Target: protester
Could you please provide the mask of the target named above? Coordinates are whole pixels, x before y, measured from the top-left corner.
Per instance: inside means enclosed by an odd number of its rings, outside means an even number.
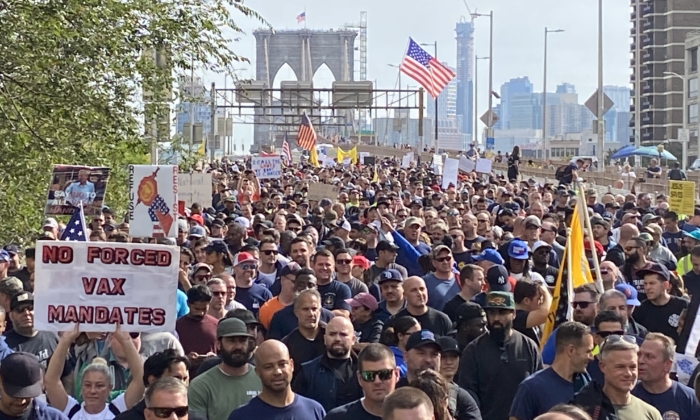
[[[438,336],[448,335],[452,328],[452,324],[449,318],[443,313],[427,305],[428,298],[426,286],[424,280],[419,277],[410,277],[404,282],[403,287],[407,304],[405,309],[398,312],[390,318],[385,324],[385,328],[392,326],[394,322],[400,318],[406,316],[412,316],[418,321],[423,329],[427,329],[434,332]]]

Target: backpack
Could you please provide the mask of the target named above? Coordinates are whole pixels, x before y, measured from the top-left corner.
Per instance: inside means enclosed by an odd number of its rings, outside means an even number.
[[[555,173],[555,178],[557,181],[561,181],[567,174],[567,169],[569,165],[563,165],[558,168],[557,169]]]
[[[76,404],[69,412],[67,417],[69,418],[67,419],[72,419],[82,408],[82,404]],[[122,413],[121,412],[112,402],[108,403],[108,408],[109,410],[115,417]]]

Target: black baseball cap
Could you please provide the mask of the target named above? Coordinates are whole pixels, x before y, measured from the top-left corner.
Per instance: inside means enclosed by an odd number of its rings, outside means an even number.
[[[649,274],[656,274],[662,277],[667,281],[671,280],[670,279],[670,273],[666,266],[657,263],[653,263],[637,271],[637,276],[641,278]]]
[[[213,252],[222,253],[227,253],[229,250],[227,244],[221,240],[216,240],[214,241],[213,241],[204,248],[204,252],[207,253]]]
[[[14,295],[11,300],[10,305],[10,309],[13,310],[23,305],[34,305],[34,298],[32,293],[28,292],[22,292]]]
[[[302,268],[299,264],[293,261],[283,267],[280,271],[280,277],[282,277],[290,275],[294,275],[296,276]]]
[[[0,365],[0,376],[4,391],[10,396],[14,398],[35,398],[43,394],[42,377],[42,369],[36,356],[32,354],[24,352],[16,352],[5,357]]]
[[[389,251],[396,252],[399,248],[399,247],[392,243],[388,241],[384,240],[378,242],[376,248],[376,252],[385,251]]]
[[[502,265],[495,265],[488,269],[486,275],[486,280],[489,285],[491,291],[497,291],[510,292],[511,288],[510,284],[508,280],[509,275],[507,269]]]
[[[16,245],[12,244],[8,244],[3,248],[6,252],[12,256],[17,254],[19,253],[19,249]]]
[[[414,332],[410,335],[406,345],[406,351],[429,345],[435,346],[439,350],[437,351],[442,351],[442,348],[440,344],[436,339],[434,333],[428,330],[423,330]]]
[[[228,311],[225,315],[225,319],[233,318],[238,319],[242,321],[247,325],[262,325],[256,318],[254,314],[250,311],[246,309],[234,309]]]
[[[336,248],[343,248],[345,247],[345,243],[341,238],[334,236],[332,236],[322,242],[322,244],[328,246],[332,246]]]
[[[468,321],[472,319],[481,318],[485,317],[485,312],[483,308],[477,303],[472,301],[468,301],[460,305],[459,305],[456,311],[455,322],[458,325],[464,322]]]
[[[441,354],[444,355],[450,353],[457,354],[459,357],[461,354],[457,340],[451,337],[447,336],[442,336],[436,340],[438,344],[441,348]]]

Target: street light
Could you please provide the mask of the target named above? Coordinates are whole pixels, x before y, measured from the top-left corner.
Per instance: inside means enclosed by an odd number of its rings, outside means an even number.
[[[598,128],[597,143],[598,171],[604,171],[604,157],[605,159],[604,142],[605,128],[603,119],[605,111],[604,109],[605,105],[604,101],[605,95],[603,91],[603,0],[599,0],[598,3],[598,83],[597,96],[598,108],[596,113],[597,115],[597,126]]]
[[[475,148],[478,143],[478,132],[477,128],[478,124],[478,61],[481,60],[490,59],[490,57],[481,57],[475,56],[474,81],[474,108],[473,112],[474,124],[473,128],[474,134],[474,140]]]
[[[386,64],[390,67],[398,69],[398,76],[399,104],[399,108],[401,105],[401,76],[400,65],[390,64]],[[386,134],[388,131],[388,111],[387,113],[387,122],[385,125],[385,140],[386,138]],[[399,142],[401,143],[403,140],[403,136],[401,130],[399,130]],[[402,119],[401,110],[399,116],[400,120]],[[394,110],[394,117],[396,117],[396,110]],[[404,122],[401,121],[401,127]]]
[[[546,160],[546,155],[547,147],[546,143],[547,113],[546,105],[547,83],[547,42],[549,33],[554,33],[565,32],[561,29],[553,29],[551,30],[545,27],[544,38],[544,60],[543,83],[542,106],[542,157],[543,165]]]
[[[435,143],[434,145],[436,153],[438,149],[438,96],[435,99],[435,113],[434,130],[435,128],[434,137]],[[438,61],[438,45],[436,40],[434,43],[421,43],[420,46],[434,46],[434,58]]]
[[[666,71],[662,74],[669,75],[673,77],[681,79],[683,83],[683,130],[687,130],[687,111],[688,113],[687,106],[687,97],[688,95],[686,91],[687,87],[687,81],[685,77],[675,72]],[[682,170],[685,171],[687,166],[688,146],[688,142],[683,140],[682,145]],[[698,136],[698,152],[700,157],[700,136]]]

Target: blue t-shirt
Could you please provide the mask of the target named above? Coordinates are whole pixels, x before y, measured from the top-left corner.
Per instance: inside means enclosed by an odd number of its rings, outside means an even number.
[[[509,416],[517,418],[517,420],[533,420],[538,416],[546,412],[557,404],[567,403],[573,400],[575,392],[573,383],[566,380],[560,376],[550,367],[534,373],[521,382],[512,403]]]
[[[189,312],[189,308],[187,304],[187,295],[181,290],[177,289],[177,294],[176,313],[177,319],[185,315]]]
[[[318,292],[321,294],[322,300],[321,298],[322,307],[329,310],[342,309],[349,311],[352,310],[347,302],[346,304],[346,299],[352,299],[350,288],[346,285],[336,280],[331,280],[331,282],[325,285],[317,285]]]
[[[236,294],[234,300],[242,304],[257,317],[260,307],[268,300],[272,298],[272,295],[269,289],[259,284],[253,284],[251,287],[247,288],[236,287]]]
[[[651,394],[643,387],[640,381],[630,393],[645,402],[655,407],[661,414],[663,419],[695,420],[700,419],[700,404],[697,399],[694,390],[673,380],[671,387],[666,391],[660,394]]]
[[[664,232],[662,234],[662,238],[666,241],[666,245],[669,250],[675,255],[679,254],[681,250],[681,247],[684,234],[684,230],[680,230],[676,233]]]
[[[445,280],[437,278],[434,273],[431,273],[423,277],[428,295],[428,300],[427,305],[437,310],[442,311],[446,303],[449,301],[455,296],[460,293],[460,287],[454,276],[449,280]]]
[[[317,402],[311,399],[295,394],[293,402],[289,405],[285,407],[274,407],[261,400],[259,396],[252,399],[247,403],[234,410],[228,417],[229,420],[250,419],[281,420],[323,420],[326,414],[322,406]]]

